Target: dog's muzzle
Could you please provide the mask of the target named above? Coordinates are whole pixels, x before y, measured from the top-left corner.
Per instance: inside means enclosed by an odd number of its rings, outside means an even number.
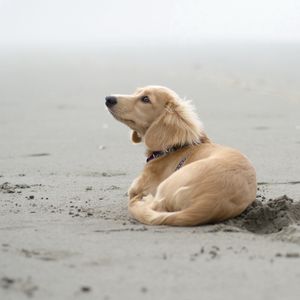
[[[110,108],[117,104],[117,98],[114,96],[106,96],[105,99],[105,103],[108,108]]]

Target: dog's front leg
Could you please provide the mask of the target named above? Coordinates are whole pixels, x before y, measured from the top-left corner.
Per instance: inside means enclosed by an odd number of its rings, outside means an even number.
[[[142,176],[140,176],[134,180],[130,187],[128,191],[129,199],[129,205],[137,201],[143,201],[148,200],[148,202],[150,198],[153,199],[153,197],[146,187],[148,186],[145,183],[145,178]]]
[[[135,205],[133,204],[139,201],[143,201],[142,200],[144,196],[143,194],[138,194],[133,197],[129,199],[128,206],[129,207],[133,205]]]
[[[136,178],[132,183],[128,191],[129,199],[130,202],[134,202],[140,200],[145,200],[150,201],[156,193],[157,185],[154,180],[150,177],[149,176],[145,176],[145,174],[142,174],[142,175]],[[148,196],[144,199],[142,199],[146,196]]]
[[[137,196],[138,195],[143,193],[143,188],[141,183],[142,181],[142,176],[139,176],[133,181],[128,191],[129,199],[131,199]]]

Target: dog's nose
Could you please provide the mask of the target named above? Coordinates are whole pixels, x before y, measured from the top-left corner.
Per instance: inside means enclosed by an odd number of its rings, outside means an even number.
[[[106,102],[105,103],[107,107],[111,107],[115,105],[116,103],[117,105],[117,98],[114,96],[106,96],[105,98]]]

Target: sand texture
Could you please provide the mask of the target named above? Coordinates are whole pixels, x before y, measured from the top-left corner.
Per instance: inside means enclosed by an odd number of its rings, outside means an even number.
[[[81,51],[27,51],[0,54],[0,299],[140,299],[257,299],[288,300],[299,299],[300,291],[300,57],[299,46],[259,45],[230,46],[211,45],[195,47],[101,49]],[[142,145],[132,145],[129,140],[129,130],[114,120],[104,109],[104,96],[111,93],[131,93],[137,86],[159,84],[168,86],[184,97],[192,98],[209,137],[215,142],[237,148],[247,155],[257,169],[258,183],[257,199],[242,215],[221,223],[188,228],[178,228],[163,226],[145,226],[130,218],[127,211],[127,189],[145,163],[144,149]]]

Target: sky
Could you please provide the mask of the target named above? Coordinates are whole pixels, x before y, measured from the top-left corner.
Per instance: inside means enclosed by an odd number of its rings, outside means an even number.
[[[208,40],[261,41],[300,42],[300,0],[171,0],[16,0],[0,0],[0,46],[35,46],[83,44],[90,45],[117,43],[131,44],[136,43],[174,42],[197,43]]]

